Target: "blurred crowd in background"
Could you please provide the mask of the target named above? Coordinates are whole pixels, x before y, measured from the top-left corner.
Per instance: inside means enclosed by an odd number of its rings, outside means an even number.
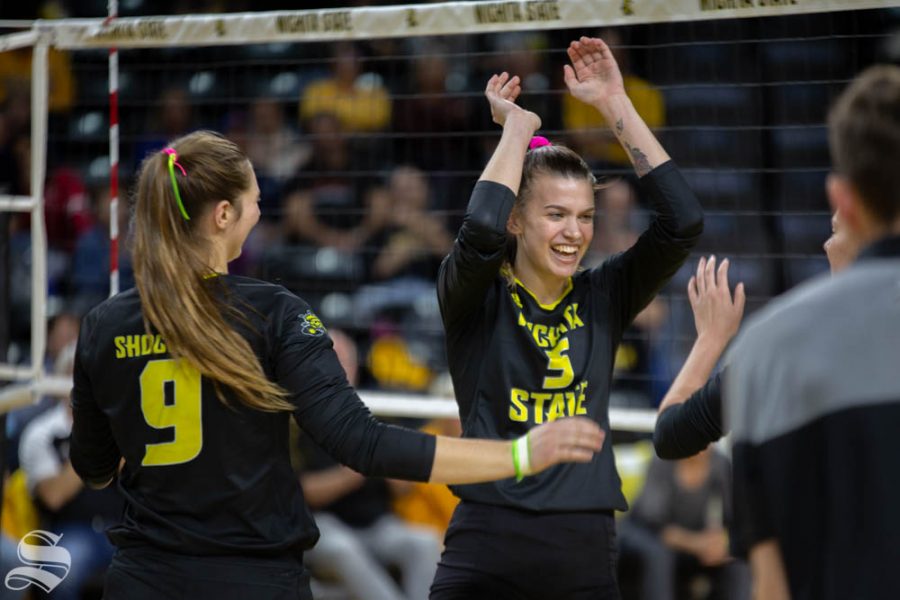
[[[649,222],[645,204],[627,159],[599,115],[564,92],[562,66],[571,30],[343,42],[121,51],[120,62],[121,289],[132,287],[128,239],[128,190],[144,157],[191,130],[213,129],[240,143],[254,164],[261,189],[262,221],[231,271],[282,283],[312,304],[328,326],[340,330],[346,368],[361,387],[451,396],[434,285],[441,260],[451,247],[473,185],[499,137],[481,93],[490,74],[506,70],[523,78],[522,104],[542,116],[544,136],[578,150],[605,181],[597,196],[596,234],[585,267],[629,247]],[[899,59],[896,9],[754,19],[654,24],[576,33],[601,35],[613,48],[634,105],[685,173],[707,210],[705,234],[697,254],[714,252],[732,259],[732,279],[746,283],[751,309],[813,274],[828,270],[820,247],[831,229],[823,182],[829,166],[824,118],[830,101],[851,77],[871,62]],[[67,373],[80,315],[109,294],[109,168],[107,51],[50,51],[49,131],[45,210],[49,252],[50,334],[46,364],[49,371]],[[732,599],[747,575],[726,560],[728,461],[713,450],[684,464],[651,466],[653,486],[624,478],[631,501],[640,496],[623,529],[623,572],[646,584],[622,587],[646,598],[699,597],[718,591]],[[332,515],[319,557],[324,585],[317,597],[355,593],[350,573],[374,573],[381,561],[398,563],[387,569],[383,597],[420,597],[423,575],[413,559],[434,556],[455,501],[449,492],[367,481],[308,452],[299,453],[310,505]],[[38,505],[37,519],[56,527],[75,520],[100,567],[109,559],[98,525],[110,514],[109,503],[82,500],[83,489],[65,459],[66,409],[50,399],[8,417],[12,474],[20,466],[33,470],[15,486]],[[632,325],[617,353],[613,406],[654,408],[680,365],[694,332],[683,289],[696,261],[692,261]],[[30,49],[0,53],[0,193],[28,195],[30,188]],[[30,235],[27,215],[0,215],[8,281],[6,356],[14,362],[27,360],[30,331]],[[297,8],[287,2],[121,0],[122,16]],[[3,5],[1,18],[103,17],[106,1]],[[434,521],[431,536],[406,535],[392,556],[375,556],[396,509],[412,520]],[[47,456],[19,455],[17,443],[29,438]],[[4,507],[5,533],[22,535],[14,515]],[[620,454],[647,463],[648,448]],[[451,432],[459,423],[434,422],[431,429]],[[339,4],[319,2],[302,8],[330,8]],[[353,556],[346,573],[339,556]],[[635,441],[618,433],[617,442]]]

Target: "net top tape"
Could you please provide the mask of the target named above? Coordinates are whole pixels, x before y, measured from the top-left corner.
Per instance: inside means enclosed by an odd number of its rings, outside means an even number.
[[[888,0],[526,0],[502,2],[449,2],[432,4],[319,10],[280,11],[234,14],[120,18],[106,24],[103,19],[70,19],[36,22],[35,28],[53,45],[62,49],[175,47],[180,46],[214,46],[259,43],[318,41],[483,33],[510,31],[579,28],[674,21],[753,17],[900,6],[900,2]]]

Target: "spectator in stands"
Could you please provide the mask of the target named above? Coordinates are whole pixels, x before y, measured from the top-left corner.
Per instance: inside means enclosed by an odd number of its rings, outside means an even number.
[[[334,59],[330,76],[308,84],[302,93],[300,104],[300,120],[306,121],[322,113],[333,114],[338,118],[343,129],[348,132],[368,132],[386,129],[390,123],[391,115],[391,100],[379,77],[371,73],[363,73],[361,69],[361,58],[359,49],[351,42],[334,43]]]
[[[352,169],[352,152],[339,120],[333,115],[322,112],[310,120],[308,130],[313,146],[313,156],[310,162],[288,186],[289,190],[285,198],[285,235],[290,242],[310,242],[318,246],[328,246],[350,251],[355,250],[368,237],[370,228],[367,222],[367,211],[363,202],[369,182],[366,178],[349,178],[344,174]]]
[[[67,311],[63,311],[49,319],[47,325],[47,342],[45,351],[44,368],[46,372],[52,373],[63,354],[64,349],[77,341],[80,325],[80,319],[77,314]],[[42,396],[34,404],[10,411],[7,415],[6,424],[7,454],[7,466],[11,472],[18,468],[18,451],[20,438],[26,426],[34,419],[55,405],[55,400],[48,396]]]
[[[263,96],[255,99],[250,107],[249,124],[247,134],[246,152],[254,165],[264,201],[276,199],[282,185],[310,160],[313,149],[302,141],[296,129],[286,122],[283,107],[277,99]],[[264,187],[263,179],[273,181],[275,185]],[[267,192],[271,194],[273,198],[266,198]]]
[[[49,82],[48,109],[50,113],[68,113],[72,107],[75,97],[75,83],[71,61],[68,53],[51,48],[48,53],[48,74]],[[24,92],[26,100],[30,91],[32,68],[32,49],[27,47],[0,52],[0,103],[7,101],[11,95]]]
[[[70,554],[72,563],[66,579],[53,591],[53,599],[77,600],[85,583],[103,573],[112,558],[113,548],[105,536],[105,528],[119,519],[123,508],[123,501],[116,487],[99,490],[88,489],[72,468],[68,453],[72,424],[72,413],[68,399],[57,402],[55,406],[33,420],[24,430],[19,447],[20,462],[41,517],[43,528],[62,536],[62,544]],[[57,358],[55,374],[71,376],[74,367],[75,343],[70,343]]]
[[[537,31],[527,32],[504,32],[490,36],[489,41],[495,56],[490,61],[489,72],[500,72],[504,70],[519,75],[527,95],[521,100],[524,106],[542,116],[542,127],[546,130],[558,129],[561,125],[559,95],[550,91],[562,81],[552,81],[548,74],[551,70],[545,64],[548,55],[549,43],[546,33]]]
[[[47,262],[48,292],[52,299],[63,296],[71,254],[78,236],[91,226],[91,218],[83,182],[79,173],[64,165],[50,168],[44,190],[46,232],[47,236]],[[14,334],[30,321],[30,307],[31,295],[30,276],[31,246],[30,213],[18,213],[11,219],[10,232],[10,251],[13,276],[16,285],[12,287],[11,302],[14,313],[13,324]],[[31,194],[31,142],[29,132],[20,132],[9,141],[8,155],[12,160],[15,172],[7,175],[13,180],[6,184],[0,184],[16,194],[27,195]]]
[[[105,185],[94,188],[90,193],[93,218],[93,226],[78,238],[72,259],[71,278],[70,282],[74,305],[82,313],[108,297],[110,288],[110,235],[109,231],[110,211],[110,189]],[[128,240],[128,206],[121,198],[118,205],[119,257],[119,290],[124,291],[134,286],[134,282]]]
[[[723,600],[749,600],[750,584],[749,571],[746,564],[729,558],[726,525],[730,522],[731,490],[730,466],[726,458],[714,450],[707,450],[693,457],[673,463],[654,459],[648,471],[644,488],[629,514],[619,525],[619,540],[623,561],[636,557],[641,567],[641,598],[648,600],[667,600],[675,598],[679,584],[690,583],[694,575],[705,574],[711,578],[715,598]]]
[[[134,166],[136,171],[146,155],[159,151],[171,141],[191,131],[196,128],[193,119],[193,109],[186,91],[180,87],[175,86],[164,89],[156,103],[157,113],[143,129],[145,133],[139,137],[134,149]]]
[[[12,153],[14,142],[19,136],[30,136],[30,91],[28,87],[21,84],[12,84],[5,91],[5,96],[0,103],[2,110],[2,123],[0,129],[0,146],[4,147],[5,152]],[[18,182],[19,188],[28,188],[30,181]],[[7,160],[14,158],[10,155]],[[5,169],[4,174],[9,173]]]
[[[365,251],[367,279],[371,283],[358,290],[354,304],[356,315],[375,316],[382,308],[410,307],[424,294],[433,295],[436,276],[442,259],[449,251],[453,241],[440,218],[429,211],[432,200],[429,182],[425,173],[415,167],[401,166],[391,172],[386,187],[374,190],[370,197],[369,221],[373,230]]]
[[[403,96],[394,101],[392,130],[400,134],[395,141],[396,156],[399,163],[414,165],[427,171],[442,171],[465,170],[474,168],[478,154],[468,147],[470,139],[457,137],[454,133],[472,129],[470,105],[464,93],[467,81],[465,66],[453,61],[447,56],[448,48],[440,42],[416,40],[410,68],[413,75],[402,89]],[[459,195],[448,191],[446,198],[455,198]]]
[[[627,169],[630,164],[628,156],[598,112],[567,93],[563,97],[562,110],[563,126],[570,134],[573,145],[590,165],[596,168]],[[601,32],[600,38],[607,40],[622,73],[625,90],[634,105],[637,112],[652,130],[656,130],[665,124],[665,105],[662,93],[651,84],[630,71],[629,56],[620,29],[608,29]]]
[[[321,573],[330,573],[356,597],[369,600],[394,599],[426,599],[440,554],[440,538],[427,529],[407,525],[391,513],[389,483],[383,479],[367,478],[337,463],[309,441],[305,446],[305,463],[300,478],[306,501],[316,511],[314,517],[321,534],[316,546],[305,553],[304,559],[314,575]],[[358,371],[357,349],[351,338],[333,328],[330,332],[335,350],[351,384],[355,384]],[[390,564],[399,568],[402,581],[402,592],[384,566]]]
[[[402,278],[411,278],[434,282],[441,261],[452,245],[452,238],[439,217],[429,211],[431,207],[431,191],[428,179],[424,172],[414,167],[401,166],[394,169],[389,176],[386,195],[380,197],[379,206],[372,211],[382,215],[385,223],[373,242],[379,249],[371,266],[370,279],[378,281]]]

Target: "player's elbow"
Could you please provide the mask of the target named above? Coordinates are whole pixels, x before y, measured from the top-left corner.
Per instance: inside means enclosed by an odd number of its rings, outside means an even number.
[[[658,457],[665,460],[673,460],[683,458],[679,454],[672,441],[663,434],[660,434],[658,429],[654,431],[653,440],[654,449]]]

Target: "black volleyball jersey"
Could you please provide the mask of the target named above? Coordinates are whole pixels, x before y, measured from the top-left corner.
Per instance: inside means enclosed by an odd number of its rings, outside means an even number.
[[[74,419],[71,458],[76,471],[88,482],[106,482],[125,458],[118,484],[127,501],[123,522],[108,533],[119,547],[148,544],[185,555],[274,555],[292,553],[311,547],[319,536],[289,460],[289,413],[268,413],[247,408],[225,389],[229,407],[217,398],[215,386],[186,361],[171,358],[161,337],[145,333],[139,294],[133,290],[118,295],[95,308],[84,318],[77,348],[72,398]],[[289,392],[296,421],[314,441],[340,461],[365,474],[427,481],[434,457],[434,437],[388,425],[374,419],[347,382],[324,327],[306,303],[282,287],[247,278],[224,275],[206,282],[247,316],[248,323],[235,325],[256,353],[266,374]]]
[[[446,332],[448,360],[465,437],[511,439],[525,434],[531,427],[562,417],[581,415],[594,419],[609,433],[608,403],[615,352],[625,328],[683,264],[702,231],[702,207],[671,160],[640,179],[657,215],[632,248],[609,258],[601,266],[575,274],[565,295],[552,305],[542,305],[518,280],[512,288],[500,270],[505,256],[507,219],[515,198],[509,187],[483,180],[476,185],[454,248],[442,264],[437,291]],[[627,509],[614,461],[610,435],[591,463],[559,465],[517,483],[514,478],[487,484],[454,486],[454,493],[466,500],[543,511]]]

